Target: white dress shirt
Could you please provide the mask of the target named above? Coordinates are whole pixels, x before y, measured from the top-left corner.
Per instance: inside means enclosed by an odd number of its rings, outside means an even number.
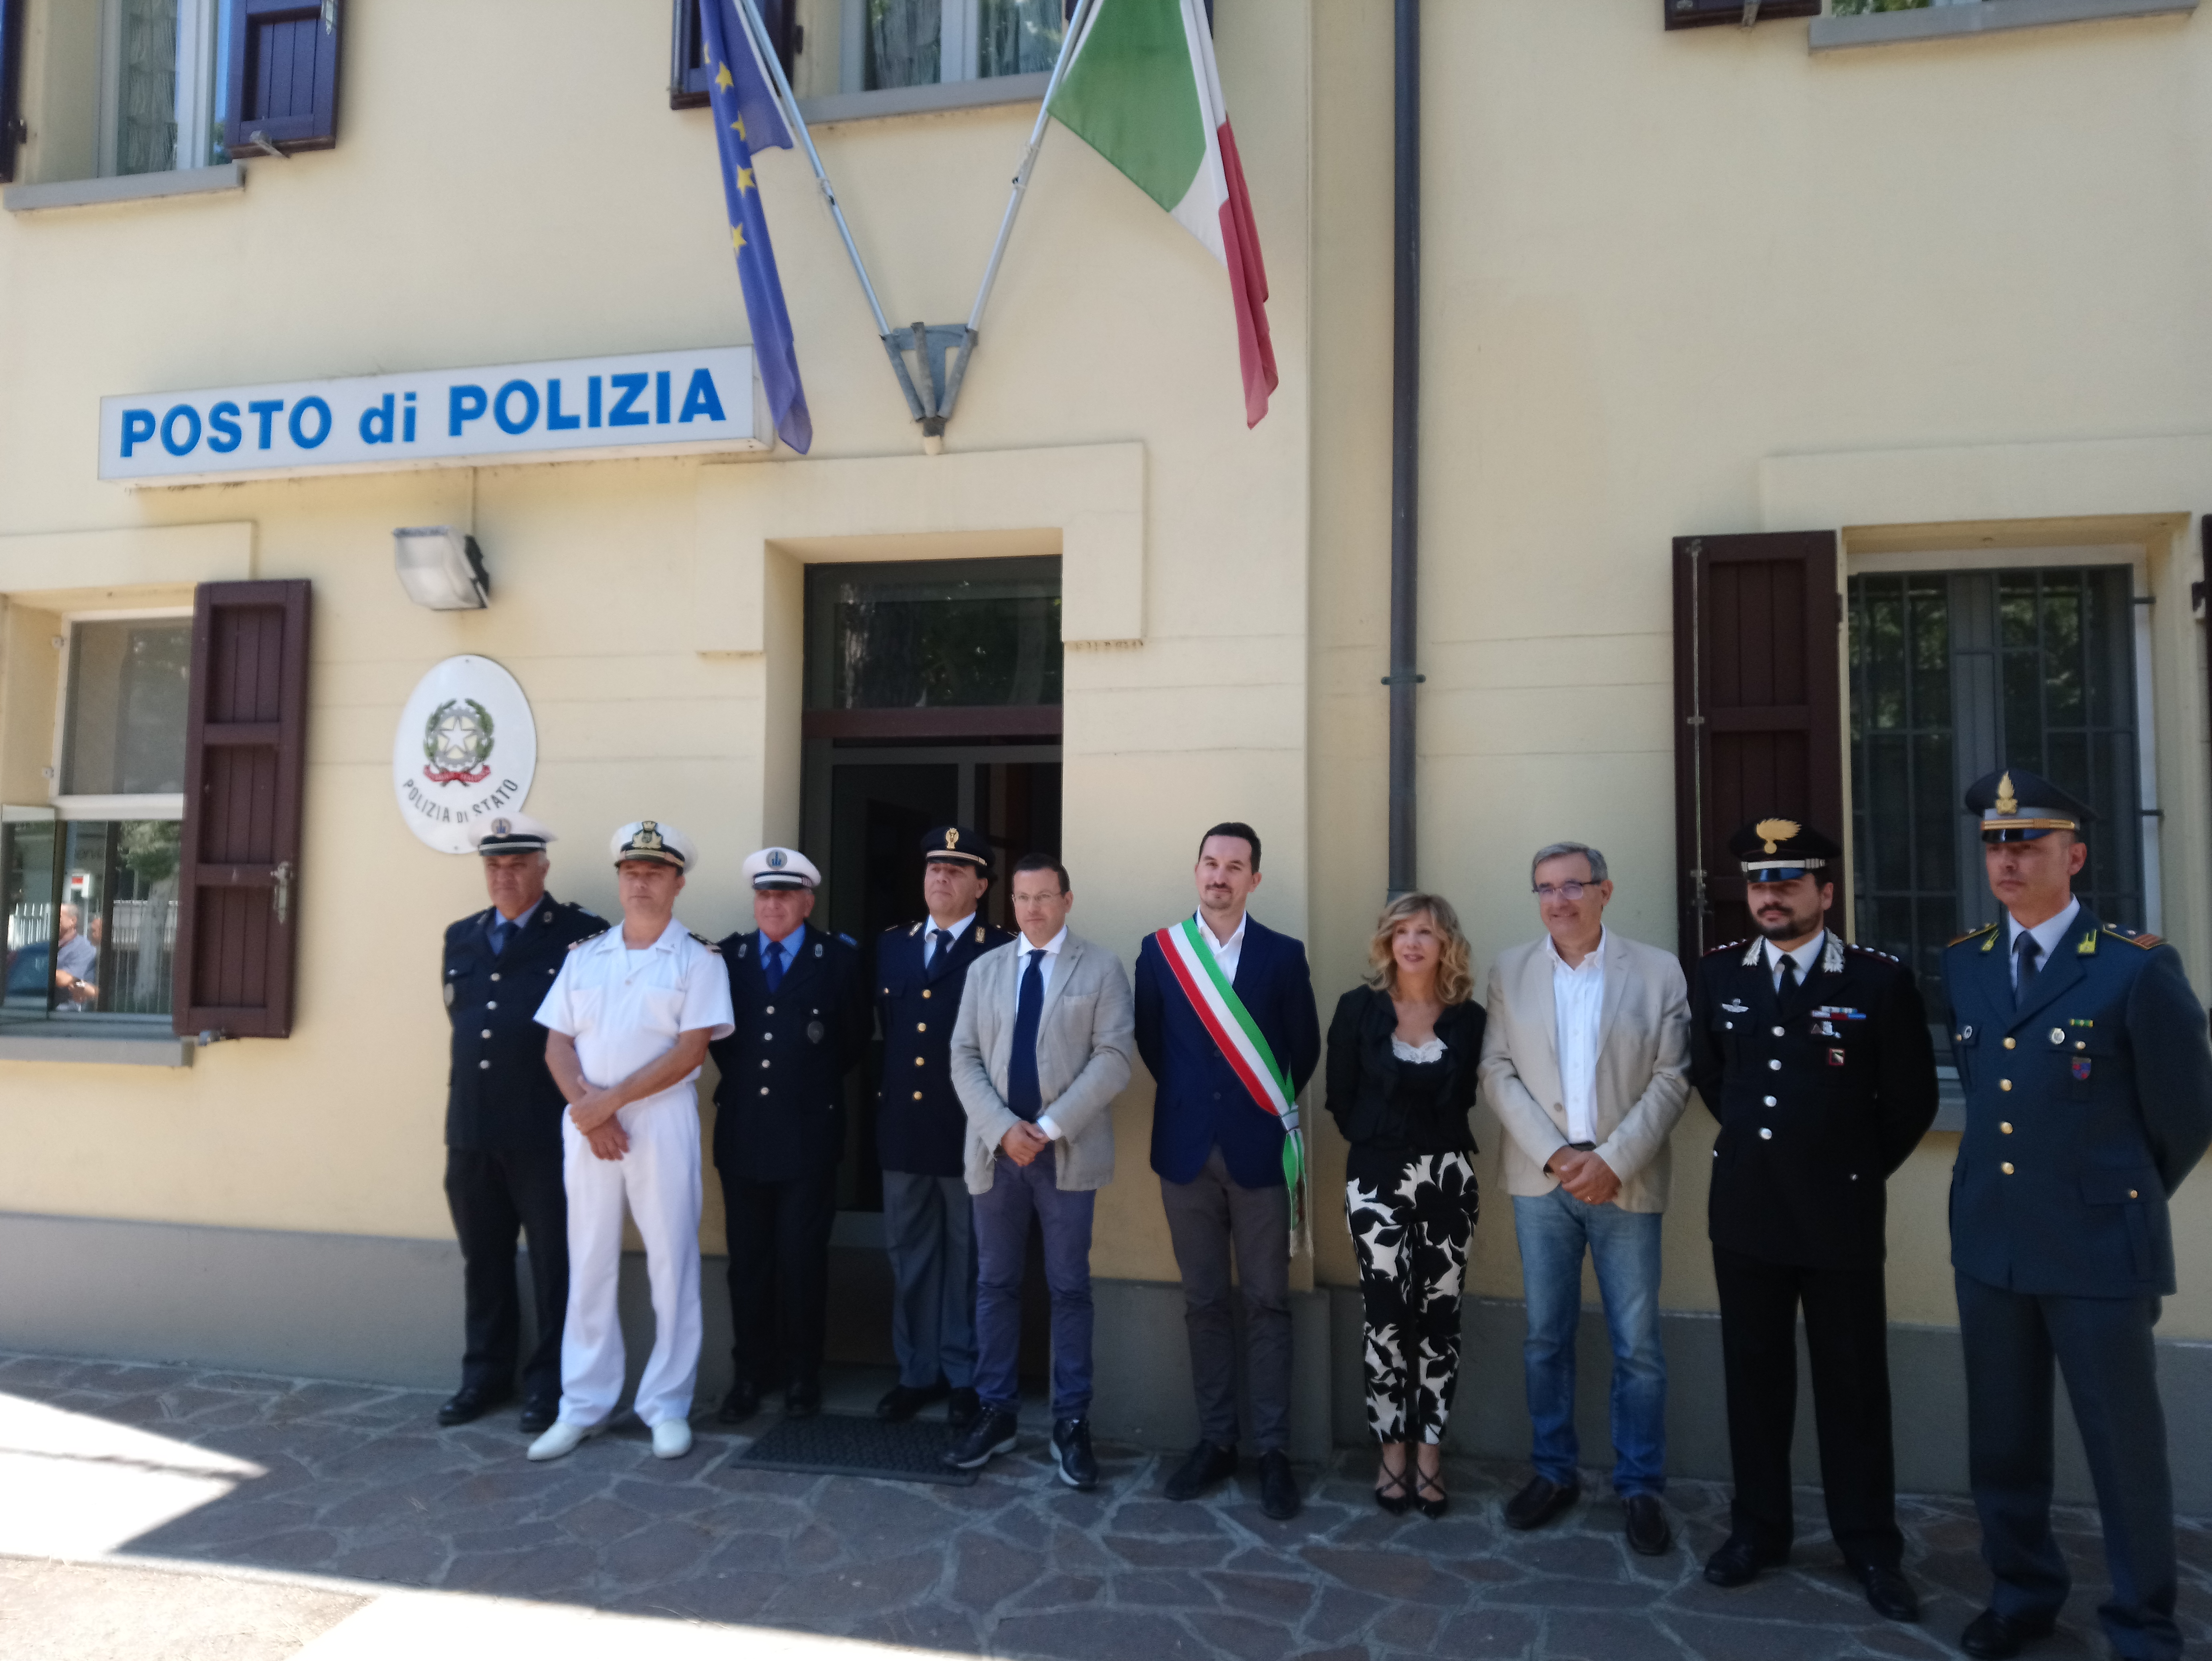
[[[1224,979],[1233,983],[1239,963],[1249,912],[1241,915],[1237,928],[1226,940],[1217,940],[1201,910],[1197,915],[1200,934],[1219,967]]]
[[[1595,1142],[1595,1078],[1597,1062],[1604,989],[1603,960],[1607,934],[1601,928],[1600,940],[1577,967],[1570,967],[1559,954],[1556,942],[1547,939],[1552,958],[1558,1056],[1571,1143]]]
[[[1033,958],[1038,968],[1043,993],[1048,994],[1050,981],[1058,957],[1068,937],[1066,925],[1042,947],[1035,946],[1024,934],[1017,942],[1020,970],[1014,978],[1015,1008],[1018,1017],[1020,987],[1035,952],[1042,954]],[[1048,1114],[1042,1114],[1036,1122],[1037,1129],[1051,1141],[1059,1141],[1063,1133]]]
[[[940,927],[932,918],[924,931],[924,968],[927,968],[933,960],[939,948],[936,937]],[[971,912],[943,929],[956,942],[975,922],[975,913]]]
[[[2025,930],[2008,913],[2006,940],[2012,982],[2016,989],[2019,968],[2018,938],[2024,932],[2033,935],[2041,951],[2037,962],[2039,973],[2048,967],[2081,910],[2079,899],[2070,899],[2065,909],[2033,928]]]
[[[627,949],[621,924],[572,948],[535,1018],[538,1024],[574,1038],[584,1079],[597,1088],[612,1086],[668,1053],[684,1031],[706,1029],[713,1040],[726,1037],[735,1030],[727,976],[720,956],[695,939],[681,922],[673,919],[653,945],[641,953]],[[621,1110],[625,1123],[634,1112],[665,1101],[682,1100],[688,1111],[696,1099],[691,1086],[700,1071],[695,1068],[684,1080]]]
[[[1786,956],[1796,964],[1796,980],[1801,986],[1812,971],[1826,944],[1826,932],[1824,928],[1804,945],[1784,953],[1771,939],[1764,943],[1764,962],[1772,984],[1779,990],[1782,958]]]

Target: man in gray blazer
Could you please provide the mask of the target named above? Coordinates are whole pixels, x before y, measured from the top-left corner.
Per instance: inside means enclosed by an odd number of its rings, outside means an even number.
[[[1663,1508],[1665,1368],[1658,1319],[1662,1226],[1669,1184],[1668,1136],[1686,1107],[1689,1022],[1686,976],[1671,953],[1613,934],[1601,922],[1613,887],[1602,854],[1580,843],[1559,843],[1538,851],[1531,865],[1547,936],[1502,952],[1489,978],[1480,1088],[1506,1132],[1502,1161],[1523,1268],[1528,1322],[1524,1365],[1536,1474],[1504,1510],[1509,1527],[1530,1530],[1556,1518],[1580,1494],[1574,1415],[1576,1342],[1585,1251],[1595,1265],[1613,1356],[1611,1411],[1614,1490],[1623,1500],[1629,1545],[1646,1555],[1664,1553],[1672,1536]]]
[[[1098,1477],[1087,1423],[1092,1392],[1092,1302],[1089,1261],[1096,1191],[1113,1178],[1112,1100],[1131,1078],[1135,1031],[1132,989],[1118,957],[1066,930],[1073,897],[1066,869],[1051,855],[1030,854],[1014,865],[1010,895],[1020,938],[977,958],[969,969],[951,1044],[951,1074],[968,1120],[964,1176],[971,1200],[978,1267],[975,1384],[981,1415],[944,1458],[954,1469],[975,1469],[1016,1445],[1021,1286],[1031,1217],[1040,1224],[1052,1314],[1054,1451],[1059,1476],[1073,1488],[1090,1490]]]

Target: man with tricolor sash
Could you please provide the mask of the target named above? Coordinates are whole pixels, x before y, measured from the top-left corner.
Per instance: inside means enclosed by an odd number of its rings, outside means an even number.
[[[1170,1500],[1193,1500],[1234,1474],[1239,1439],[1231,1261],[1243,1291],[1251,1435],[1260,1451],[1262,1509],[1277,1519],[1296,1515],[1301,1502],[1288,1457],[1291,1361],[1288,1273],[1295,1232],[1302,1231],[1304,1149],[1296,1100],[1319,1061],[1320,1030],[1304,945],[1249,918],[1246,902],[1261,880],[1261,837],[1249,825],[1231,821],[1214,826],[1202,837],[1196,869],[1199,911],[1146,939],[1139,950],[1134,987],[1137,1045],[1157,1084],[1151,1151],[1183,1287],[1200,1439],[1165,1488]]]

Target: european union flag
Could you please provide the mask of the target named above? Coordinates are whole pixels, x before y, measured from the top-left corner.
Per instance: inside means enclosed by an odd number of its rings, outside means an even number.
[[[753,152],[761,148],[789,148],[793,141],[735,0],[699,0],[707,64],[732,242],[759,368],[778,435],[793,450],[805,454],[811,447],[811,423],[796,361],[793,337],[753,169]]]

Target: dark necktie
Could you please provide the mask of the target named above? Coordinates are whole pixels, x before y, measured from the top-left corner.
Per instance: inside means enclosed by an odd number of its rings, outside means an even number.
[[[1019,988],[1016,1020],[1012,1040],[1008,1078],[1008,1108],[1020,1118],[1034,1123],[1042,1112],[1036,1053],[1044,986],[1041,966],[1043,950],[1031,949]]]
[[[785,967],[784,961],[785,948],[782,942],[769,940],[765,943],[763,958],[763,966],[768,989],[772,995],[777,991],[783,977]]]
[[[495,957],[501,955],[517,925],[496,912],[489,928],[489,946]]]
[[[1793,956],[1783,953],[1780,964],[1779,978],[1777,983],[1777,998],[1784,997],[1798,985],[1796,961]]]
[[[933,969],[941,967],[952,946],[952,935],[948,930],[938,929],[932,933],[933,951],[927,968]]]
[[[2015,1004],[2023,1004],[2027,999],[2038,972],[2038,963],[2042,949],[2033,934],[2023,930],[2016,938],[2014,947],[2017,966],[2014,983]]]

